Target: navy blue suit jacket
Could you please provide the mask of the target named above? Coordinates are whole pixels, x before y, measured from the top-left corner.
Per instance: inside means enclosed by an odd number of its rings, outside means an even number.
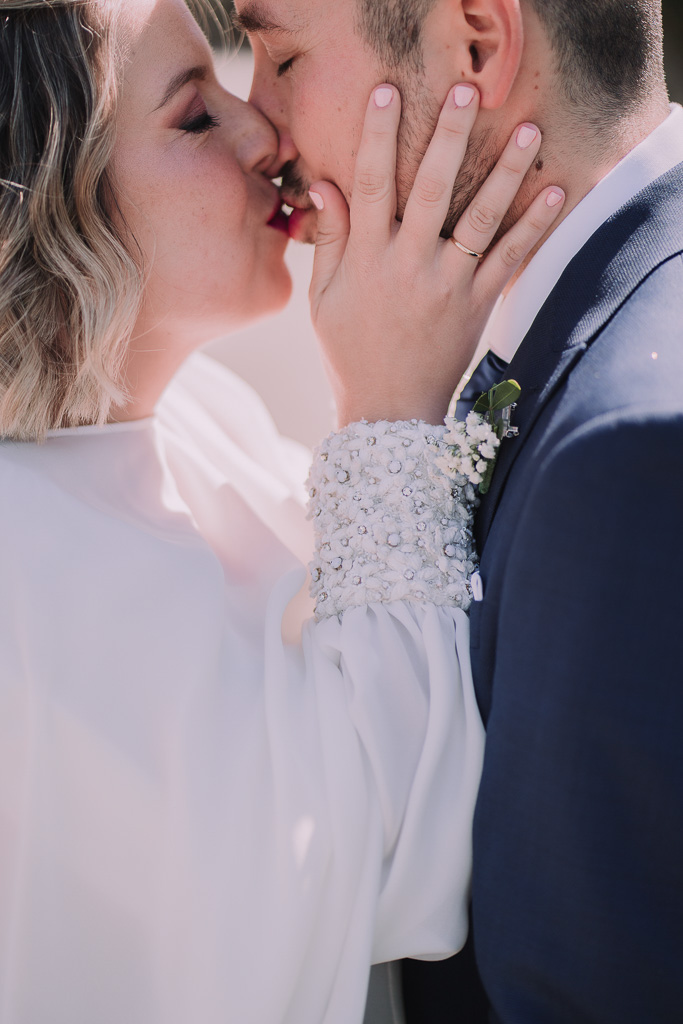
[[[508,375],[520,382],[523,394],[514,418],[521,436],[504,441],[490,493],[483,501],[476,524],[485,596],[471,611],[473,673],[488,740],[474,830],[473,949],[445,964],[406,968],[408,1021],[420,1024],[490,1021],[499,1024],[680,1024],[683,1020],[683,194],[683,164],[653,184],[600,228],[564,273],[511,364]]]

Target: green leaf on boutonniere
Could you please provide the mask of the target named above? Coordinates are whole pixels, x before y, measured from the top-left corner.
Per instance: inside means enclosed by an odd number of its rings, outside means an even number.
[[[515,405],[521,394],[521,386],[514,380],[509,380],[500,383],[487,392],[483,393],[473,407],[473,411],[479,414],[491,425],[500,440],[518,435],[518,430],[510,426],[511,416]],[[485,494],[489,484],[485,483],[486,490],[481,492]]]
[[[521,387],[515,380],[509,380],[502,383],[493,389],[493,398],[491,408],[492,412],[502,411],[518,401],[521,394]]]
[[[517,401],[521,394],[521,387],[515,380],[509,380],[496,385],[489,391],[482,394],[473,407],[473,411],[484,415],[490,413],[501,411]]]

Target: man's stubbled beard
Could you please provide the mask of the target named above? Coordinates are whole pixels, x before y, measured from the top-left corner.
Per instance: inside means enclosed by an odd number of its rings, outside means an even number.
[[[397,218],[401,220],[419,167],[436,127],[441,108],[420,77],[413,76],[397,85],[402,96],[403,112],[399,131],[397,184],[398,198]],[[443,238],[451,237],[462,217],[500,158],[508,142],[508,138],[498,138],[494,129],[481,129],[470,140],[464,159],[453,188],[448,214],[440,233]],[[506,214],[493,242],[501,238],[521,216],[526,208],[525,204],[515,200]]]
[[[401,220],[420,165],[436,128],[441,108],[435,98],[429,91],[420,76],[411,75],[410,80],[402,81],[398,87],[402,97],[403,110],[399,132],[397,184],[398,198],[398,219]],[[441,231],[441,237],[446,238],[452,236],[456,225],[496,163],[499,154],[495,148],[495,142],[489,131],[483,131],[469,142],[466,154],[453,188],[448,214]]]
[[[280,174],[282,181],[281,190],[285,199],[289,199],[296,200],[296,205],[302,208],[311,208],[311,201],[309,195],[310,184],[306,181],[297,169],[294,162],[289,162],[282,167]]]
[[[453,235],[456,226],[495,165],[500,154],[495,149],[491,131],[486,130],[470,142],[461,168],[453,188],[448,214],[441,231],[441,237],[447,238]],[[411,169],[409,173],[400,166],[397,182],[399,199],[398,220],[402,219],[404,209],[420,163],[429,142],[429,137],[418,147],[413,143],[403,151]]]

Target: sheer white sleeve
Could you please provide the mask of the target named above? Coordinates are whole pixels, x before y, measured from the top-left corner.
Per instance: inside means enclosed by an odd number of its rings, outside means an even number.
[[[362,1024],[369,964],[409,956],[439,959],[457,951],[466,939],[473,814],[485,742],[470,673],[467,576],[474,562],[470,529],[474,490],[442,469],[443,430],[418,423],[355,425],[329,438],[315,458],[310,485],[316,548],[314,572],[317,618],[306,621],[300,646],[283,643],[282,621],[305,580],[294,513],[308,530],[270,427],[263,433],[241,390],[217,387],[214,370],[204,361],[192,371],[208,378],[196,401],[178,392],[165,420],[66,431],[42,445],[0,445],[0,528],[5,538],[0,597],[0,1024],[67,1021],[71,1024]]]
[[[350,897],[346,952],[357,958],[364,947],[374,963],[408,956],[439,959],[457,951],[465,941],[471,860],[471,825],[483,754],[483,734],[470,675],[468,607],[471,599],[468,580],[475,563],[471,530],[476,490],[460,476],[460,484],[442,468],[445,429],[416,422],[355,424],[327,438],[315,455],[309,482],[309,513],[314,523],[317,546],[312,571],[317,623],[309,625],[305,637],[305,668],[318,694],[319,721],[330,807],[345,808],[333,831],[342,839],[335,859],[338,870],[355,845],[362,870],[355,898]]]

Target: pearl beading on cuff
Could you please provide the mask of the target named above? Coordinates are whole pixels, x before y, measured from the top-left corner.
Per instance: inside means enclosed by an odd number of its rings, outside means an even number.
[[[472,519],[479,498],[470,482],[457,483],[437,462],[443,454],[446,428],[415,421],[355,423],[328,437],[316,451],[308,483],[310,497],[308,514],[315,526],[316,551],[311,570],[317,620],[339,614],[351,607],[407,600],[468,609],[472,599],[469,579],[477,564],[472,535]]]

